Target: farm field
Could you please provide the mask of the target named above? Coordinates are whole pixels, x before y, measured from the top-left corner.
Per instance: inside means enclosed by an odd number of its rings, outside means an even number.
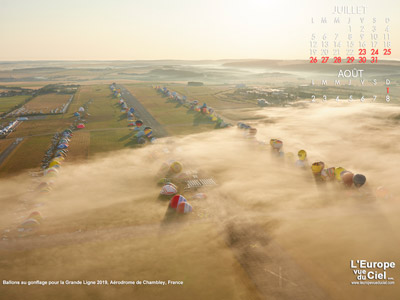
[[[18,126],[16,130],[9,135],[8,138],[15,138],[36,135],[50,134],[59,131],[72,124],[72,119],[66,119],[59,116],[55,118],[51,118],[47,117],[43,119],[35,120],[24,121]]]
[[[10,145],[15,141],[11,139],[0,139],[0,154],[3,151]]]
[[[6,112],[10,110],[15,107],[15,106],[25,102],[25,100],[29,98],[31,96],[27,95],[23,95],[23,96],[2,97],[0,97],[0,116]]]
[[[0,167],[0,177],[6,177],[12,174],[16,174],[28,169],[34,169],[38,170],[41,161],[47,149],[50,144],[50,140],[52,135],[45,135],[41,136],[37,136],[26,138],[20,143],[17,147],[3,163]]]
[[[77,131],[79,132],[74,132],[74,135],[69,144],[71,146],[70,147],[67,158],[66,157],[66,162],[73,162],[85,160],[87,159],[89,154],[90,136],[90,132],[88,131]]]
[[[234,86],[203,86],[199,87],[193,86],[171,85],[167,85],[169,89],[178,92],[179,94],[187,96],[190,101],[197,100],[202,103],[204,102],[215,109],[232,109],[241,108],[256,107],[256,100],[249,100],[237,99],[231,95],[236,89]]]
[[[30,101],[26,104],[24,106],[28,112],[35,112],[37,113],[40,112],[45,114],[50,112],[58,108],[60,110],[63,104],[66,104],[69,99],[72,95],[70,94],[57,94],[54,93],[50,94],[40,95],[35,97]]]

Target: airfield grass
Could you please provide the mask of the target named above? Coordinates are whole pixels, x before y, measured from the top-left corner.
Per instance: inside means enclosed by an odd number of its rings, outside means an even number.
[[[18,173],[25,169],[31,169],[39,167],[46,151],[50,144],[51,136],[53,135],[45,135],[43,136],[37,136],[33,137],[25,138],[3,163],[0,168],[0,176],[4,177],[13,174]]]
[[[2,97],[0,97],[0,115],[10,110],[16,106],[22,103],[25,103],[23,102],[31,96],[27,95],[24,95],[22,96]]]
[[[91,85],[89,86],[81,86],[77,93],[76,93],[74,101],[72,102],[67,115],[73,117],[73,114],[82,106],[91,99],[93,99],[92,103],[88,104],[87,112],[91,115],[86,118],[88,122],[86,126],[87,129],[116,128],[127,127],[126,114],[120,112],[120,108],[116,100],[112,96],[110,91],[107,85]]]
[[[55,109],[57,108],[61,108],[62,105],[68,101],[71,96],[71,94],[63,94],[49,93],[51,94],[46,94],[37,96],[35,97],[30,101],[26,104],[24,106],[27,110],[32,111],[40,111],[43,113],[50,113],[50,111]]]
[[[190,111],[186,107],[182,106],[171,100],[158,94],[156,90],[146,84],[147,85],[126,85],[126,87],[142,104],[161,125],[165,126],[168,132],[173,135],[177,135],[195,133],[213,130],[215,127],[215,122],[211,122],[208,118],[196,112]]]
[[[131,139],[134,133],[131,129],[125,128],[127,129],[114,129],[108,130],[90,131],[90,136],[89,157],[99,153],[118,150],[125,148],[134,148],[140,146]]]

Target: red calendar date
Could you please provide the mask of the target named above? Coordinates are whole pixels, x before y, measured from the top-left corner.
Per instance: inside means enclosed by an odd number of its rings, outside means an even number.
[[[384,55],[391,55],[391,49],[384,49]]]

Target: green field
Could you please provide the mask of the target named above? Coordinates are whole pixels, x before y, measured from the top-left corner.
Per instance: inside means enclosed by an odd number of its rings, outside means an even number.
[[[128,148],[133,148],[138,146],[132,139],[134,132],[127,127],[128,124],[125,113],[121,113],[117,99],[113,97],[107,85],[103,84],[81,86],[76,93],[67,113],[63,115],[50,115],[40,119],[22,122],[13,133],[6,138],[13,139],[20,137],[28,137],[8,159],[0,168],[0,175],[4,176],[9,172],[17,172],[25,168],[38,168],[53,134],[62,130],[73,124],[76,118],[72,115],[82,106],[87,104],[86,128],[80,131],[89,133],[82,136],[80,142],[70,144],[78,149],[71,149],[71,157],[90,158],[96,154]],[[162,126],[164,126],[170,135],[181,135],[213,130],[216,124],[207,117],[197,112],[191,111],[171,100],[161,96],[148,84],[125,85]],[[200,96],[216,106],[223,107],[227,105],[226,100],[220,100],[220,96],[214,94],[225,93],[228,87],[189,87],[190,93],[197,96],[200,101]],[[21,163],[21,155],[31,147],[29,154],[24,156],[24,163]],[[249,104],[237,103],[238,107],[247,106]],[[46,99],[52,98],[48,94]],[[187,87],[180,86],[181,90]],[[79,151],[85,154],[80,156]],[[24,100],[19,96],[20,101]]]
[[[93,155],[97,153],[119,150],[125,148],[133,148],[138,146],[132,139],[134,132],[127,128],[125,129],[106,130],[98,131],[90,131],[90,139],[89,156]]]
[[[64,119],[59,116],[54,117],[56,118],[51,118],[47,117],[44,119],[28,121],[24,121],[18,126],[14,132],[9,135],[9,138],[13,138],[29,136],[34,135],[43,135],[51,133],[53,134],[64,129],[73,123],[73,119]]]
[[[205,102],[209,106],[215,109],[235,108],[239,108],[256,107],[256,100],[245,100],[240,97],[231,95],[237,89],[232,86],[193,86],[171,85],[166,85],[170,90],[175,91],[181,95],[187,96],[187,99],[191,101],[193,100],[197,100],[201,103]]]
[[[215,128],[215,122],[211,122],[208,118],[194,111],[190,111],[185,107],[180,105],[172,100],[161,96],[153,87],[146,85],[126,85],[127,88],[142,104],[160,124],[165,126],[167,130],[171,135],[175,135],[195,133],[212,130]]]
[[[52,135],[44,135],[42,136],[37,136],[26,138],[22,141],[1,166],[0,169],[0,175],[3,176],[9,176],[7,175],[18,173],[26,169],[37,169],[40,165],[45,153],[49,146]]]
[[[113,98],[107,85],[94,85],[92,86],[82,86],[76,94],[74,99],[69,108],[67,116],[72,117],[74,112],[78,111],[79,108],[92,99],[92,103],[88,104],[88,112],[90,115],[87,119],[88,123],[86,129],[116,128],[127,127],[126,114],[120,112],[120,108],[115,98]]]
[[[24,101],[30,97],[29,95],[23,95],[25,96],[20,96],[4,97],[0,97],[0,115],[10,110],[16,106],[20,104],[26,102]]]

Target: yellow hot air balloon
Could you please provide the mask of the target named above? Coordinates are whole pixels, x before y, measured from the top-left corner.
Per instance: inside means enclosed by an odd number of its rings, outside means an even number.
[[[314,162],[311,167],[312,171],[314,174],[318,174],[322,172],[321,171],[324,169],[324,165],[325,166],[323,162],[319,161],[320,162]]]
[[[338,167],[337,169],[336,167],[334,174],[335,172],[335,178],[339,181],[343,180],[342,179],[341,176],[340,176],[343,171],[344,171],[346,170],[342,167]]]
[[[182,170],[182,164],[180,162],[176,161],[172,162],[170,166],[170,170],[175,173],[180,173]]]
[[[51,168],[56,165],[60,165],[61,163],[58,161],[53,161],[49,164],[49,168]]]
[[[302,150],[298,151],[298,154],[299,160],[305,160],[307,156],[307,154],[305,150]]]
[[[60,162],[61,164],[62,160],[63,162],[65,158],[61,156],[53,158],[50,162],[57,161],[55,162]]]

